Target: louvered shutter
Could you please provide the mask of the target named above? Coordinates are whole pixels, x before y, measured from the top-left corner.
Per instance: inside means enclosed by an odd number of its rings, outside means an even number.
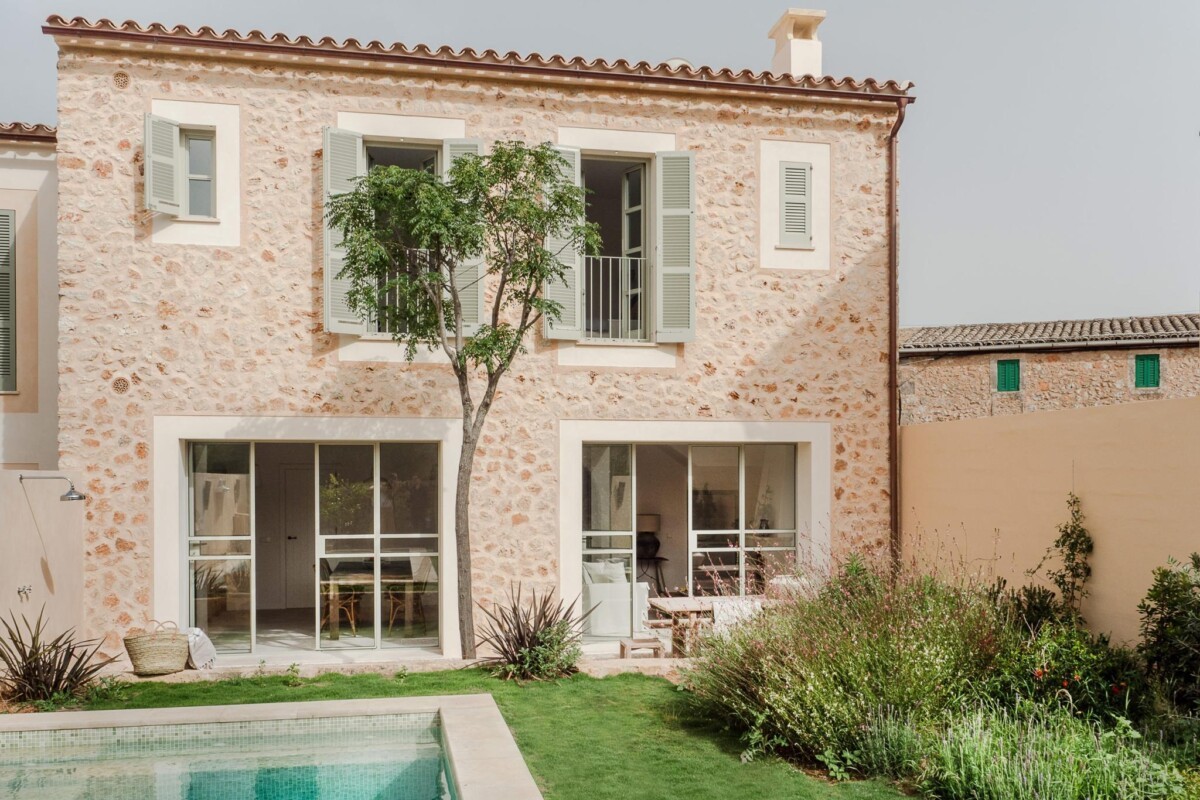
[[[656,197],[657,201],[656,248],[656,339],[660,342],[689,342],[695,337],[695,185],[694,154],[690,152],[661,152],[656,155]]]
[[[812,164],[805,162],[780,162],[780,245],[787,247],[812,248],[811,212],[812,208]]]
[[[485,270],[482,258],[476,258],[458,265],[455,271],[455,281],[462,310],[464,336],[471,336],[477,332],[484,318],[484,292],[483,275]],[[482,141],[475,139],[449,139],[443,141],[442,161],[444,174],[448,174],[451,165],[459,158],[465,155],[482,155]]]
[[[352,281],[338,277],[344,266],[344,254],[341,231],[335,230],[324,216],[323,254],[324,290],[324,315],[325,329],[330,332],[361,335],[367,331],[366,323],[350,309],[347,299]],[[366,166],[361,134],[350,131],[327,127],[323,129],[323,187],[326,213],[330,196],[352,190],[358,177],[365,174]]]
[[[544,334],[547,339],[578,341],[582,335],[582,325],[581,278],[583,274],[583,257],[569,239],[552,236],[547,238],[546,247],[550,253],[556,254],[563,268],[563,279],[559,281],[549,281],[545,288],[545,299],[559,303],[561,310],[558,321],[545,317]],[[559,146],[554,148],[567,162],[563,167],[565,179],[581,187],[581,153],[579,149]]]
[[[146,113],[144,120],[144,202],[148,210],[177,217],[181,213],[183,156],[178,122]]]
[[[16,370],[16,309],[15,210],[0,210],[0,391],[13,392],[17,391]]]

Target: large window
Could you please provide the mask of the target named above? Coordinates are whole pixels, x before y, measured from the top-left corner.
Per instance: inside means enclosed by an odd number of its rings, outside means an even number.
[[[188,569],[192,624],[205,630],[223,652],[278,646],[328,649],[439,645],[440,514],[439,447],[436,443],[273,444],[196,442],[189,449],[189,492]]]
[[[215,133],[210,130],[181,130],[183,146],[185,191],[181,194],[186,204],[182,211],[184,216],[205,219],[212,219],[216,217],[215,195]]]
[[[698,595],[760,594],[765,591],[766,582],[776,574],[792,568],[796,551],[796,449],[792,444],[696,445],[690,449],[691,489],[691,594]]]

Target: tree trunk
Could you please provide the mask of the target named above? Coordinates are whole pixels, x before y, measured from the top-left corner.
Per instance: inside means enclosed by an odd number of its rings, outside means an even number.
[[[468,419],[464,417],[463,438],[458,469],[455,505],[456,550],[457,558],[459,627],[462,651],[464,659],[474,659],[476,655],[476,644],[472,579],[470,523],[469,519],[471,479],[478,437]]]

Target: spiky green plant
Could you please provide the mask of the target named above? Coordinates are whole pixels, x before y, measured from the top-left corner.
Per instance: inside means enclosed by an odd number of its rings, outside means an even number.
[[[510,588],[508,602],[493,608],[480,606],[487,618],[478,643],[490,647],[496,654],[482,660],[481,664],[506,680],[547,680],[571,675],[578,671],[577,663],[581,653],[582,623],[590,613],[590,609],[581,616],[575,615],[573,608],[547,592],[540,596],[533,589],[528,603],[522,603],[522,587],[518,583],[515,592]]]
[[[43,608],[33,624],[23,614],[20,623],[10,611],[10,620],[0,619],[4,632],[0,640],[0,690],[8,699],[18,702],[43,702],[65,697],[78,698],[91,687],[101,670],[115,659],[96,659],[100,640],[77,640],[72,628],[50,639],[47,634]]]

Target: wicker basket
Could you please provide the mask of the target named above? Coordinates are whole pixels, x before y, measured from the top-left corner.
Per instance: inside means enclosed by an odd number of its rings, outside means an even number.
[[[181,671],[186,667],[189,653],[188,638],[187,634],[180,632],[176,623],[150,620],[154,627],[146,633],[125,637],[123,641],[136,675],[141,676],[165,675]]]

